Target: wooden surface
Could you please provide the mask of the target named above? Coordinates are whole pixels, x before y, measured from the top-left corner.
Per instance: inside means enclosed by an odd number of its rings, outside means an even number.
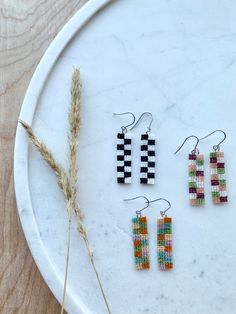
[[[48,46],[58,32],[72,15],[87,1],[83,0],[33,0],[29,1],[23,0],[0,0],[0,314],[23,313],[38,313],[60,313],[60,307],[42,278],[33,260],[24,237],[17,213],[13,183],[13,154],[15,133],[18,116],[26,89],[37,65]]]

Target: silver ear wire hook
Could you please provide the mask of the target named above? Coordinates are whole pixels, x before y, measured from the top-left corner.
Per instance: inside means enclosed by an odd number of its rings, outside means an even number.
[[[176,150],[174,154],[177,154],[182,148],[188,139],[193,137],[194,138],[197,140],[196,144],[194,148],[191,152],[193,154],[199,153],[199,151],[197,147],[199,143],[200,139],[196,136],[194,135],[190,135],[192,136],[188,136],[177,150]]]
[[[226,135],[226,134],[223,130],[219,129],[217,130],[216,130],[205,136],[199,139],[199,141],[200,141],[207,138],[208,137],[217,132],[222,132],[224,136],[224,138],[218,143],[219,144],[213,145],[213,150],[215,151],[219,151],[220,149],[220,144],[221,144],[225,141],[227,136]]]
[[[147,129],[147,133],[149,133],[151,131],[151,127],[153,120],[153,115],[149,112],[146,112],[142,113],[138,120],[132,127],[130,130],[132,130],[134,127],[135,129],[135,127],[139,122],[143,116],[148,114],[149,115],[151,116],[151,120],[149,124]]]
[[[141,214],[143,210],[149,207],[149,204],[150,202],[148,198],[144,196],[138,196],[133,198],[127,199],[122,200],[125,201],[129,201],[134,200],[139,198],[143,198],[147,201],[146,202],[144,202],[148,204],[143,208],[139,210],[136,210],[137,217],[141,217]]]
[[[127,132],[127,128],[130,126],[132,126],[135,122],[136,119],[134,114],[131,112],[126,112],[122,113],[113,113],[113,115],[124,115],[128,114],[132,115],[133,119],[132,123],[128,124],[129,125],[123,126],[121,128],[122,132],[125,133]]]
[[[162,200],[167,202],[169,206],[168,207],[168,208],[163,211],[160,211],[160,213],[161,217],[165,216],[166,217],[167,216],[166,213],[171,207],[171,205],[170,201],[166,200],[168,199],[163,198],[159,198],[151,201],[149,201],[149,204],[154,202],[161,201]]]

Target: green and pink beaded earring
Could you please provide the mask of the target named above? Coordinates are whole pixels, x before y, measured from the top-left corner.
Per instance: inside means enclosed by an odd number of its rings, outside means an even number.
[[[207,138],[217,132],[219,132],[223,133],[223,138],[218,144],[214,145],[213,146],[213,151],[210,152],[210,171],[211,189],[212,199],[214,204],[223,204],[228,202],[228,198],[227,193],[226,186],[225,165],[224,152],[220,150],[220,146],[226,139],[226,133],[222,130],[215,130],[209,134],[199,139],[199,141],[203,140]]]
[[[204,182],[204,155],[199,153],[198,145],[200,140],[197,136],[193,135],[191,135],[186,138],[180,147],[176,150],[175,154],[177,154],[181,149],[189,138],[194,138],[196,139],[196,143],[193,149],[189,155],[188,158],[189,162],[188,169],[188,177],[189,175],[188,185],[189,195],[190,205],[195,206],[199,206],[204,205],[205,201]]]

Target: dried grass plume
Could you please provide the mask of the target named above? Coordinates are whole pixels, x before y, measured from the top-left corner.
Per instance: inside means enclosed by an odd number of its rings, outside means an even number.
[[[83,213],[77,202],[77,197],[78,191],[77,187],[78,175],[78,162],[77,158],[78,154],[78,140],[81,124],[80,114],[81,100],[81,94],[80,73],[78,69],[74,68],[72,77],[71,94],[71,99],[68,116],[69,125],[68,140],[69,150],[68,154],[69,162],[69,168],[68,173],[55,158],[49,148],[35,135],[31,126],[20,119],[19,122],[26,131],[30,140],[38,150],[48,165],[54,172],[57,178],[57,182],[64,195],[68,216],[68,223],[67,246],[66,261],[64,283],[61,310],[61,314],[64,313],[64,308],[68,275],[68,270],[70,253],[71,231],[72,214],[75,213],[77,218],[78,231],[85,244],[85,246],[90,262],[95,274],[108,313],[111,313],[98,272],[95,265],[94,258],[89,246],[88,237],[83,222]]]

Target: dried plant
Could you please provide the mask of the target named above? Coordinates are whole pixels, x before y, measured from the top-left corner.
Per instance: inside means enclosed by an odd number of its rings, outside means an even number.
[[[69,113],[69,134],[68,138],[69,144],[69,174],[72,190],[72,196],[71,196],[73,203],[73,207],[76,208],[76,200],[77,188],[76,188],[78,172],[77,161],[78,140],[78,136],[80,129],[81,122],[80,117],[80,92],[81,88],[80,83],[80,75],[79,71],[75,68],[74,73],[72,78],[71,99],[71,103]]]
[[[78,169],[77,155],[78,151],[78,137],[81,125],[80,114],[80,94],[81,90],[80,79],[80,74],[79,70],[75,68],[73,72],[71,92],[71,102],[68,116],[69,124],[69,132],[68,136],[69,148],[69,168],[68,175],[61,165],[57,162],[52,153],[44,143],[37,138],[30,125],[20,119],[19,122],[26,131],[30,140],[36,147],[44,159],[54,172],[57,178],[57,182],[65,197],[68,216],[68,224],[67,247],[66,261],[63,294],[61,309],[61,314],[64,313],[64,308],[66,293],[70,252],[71,232],[72,213],[75,212],[77,219],[77,229],[85,244],[85,247],[88,254],[91,265],[95,273],[100,289],[103,298],[108,312],[110,314],[111,312],[103,288],[98,272],[95,265],[93,253],[90,249],[87,234],[83,222],[83,213],[77,202],[77,191]]]
[[[53,156],[52,152],[49,150],[47,146],[36,137],[30,125],[25,122],[21,120],[19,120],[19,121],[22,126],[26,131],[30,140],[36,147],[41,154],[43,158],[52,169],[57,177],[59,187],[61,188],[66,199],[69,200],[71,197],[72,192],[71,190],[71,186],[69,182],[69,179],[66,173],[61,165],[57,162]]]

